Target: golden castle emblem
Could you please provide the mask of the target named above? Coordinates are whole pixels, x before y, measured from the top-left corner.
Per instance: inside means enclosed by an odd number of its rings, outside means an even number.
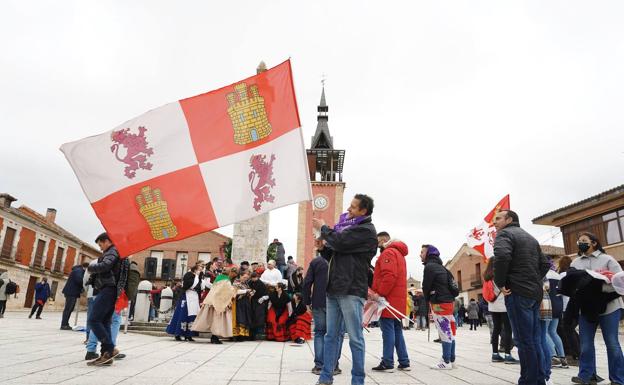
[[[139,210],[147,222],[150,228],[152,236],[155,240],[162,240],[176,237],[178,233],[176,226],[173,223],[167,208],[167,202],[163,200],[160,189],[155,189],[152,191],[150,186],[146,186],[141,188],[141,194],[136,196],[136,200],[139,207]]]
[[[257,141],[270,135],[272,130],[271,126],[268,120],[263,97],[259,93],[258,88],[255,84],[248,87],[245,83],[240,83],[234,86],[235,92],[228,93],[226,96],[228,103],[228,113],[234,129],[234,141],[236,144],[243,145]]]

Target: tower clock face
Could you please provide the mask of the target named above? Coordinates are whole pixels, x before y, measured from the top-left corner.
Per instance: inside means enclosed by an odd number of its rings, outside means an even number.
[[[314,202],[314,208],[318,209],[319,210],[323,210],[327,208],[329,202],[327,197],[323,195],[317,195],[314,199],[313,204]]]

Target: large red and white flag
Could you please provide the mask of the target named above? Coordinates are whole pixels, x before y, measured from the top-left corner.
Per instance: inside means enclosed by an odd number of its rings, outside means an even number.
[[[496,229],[494,226],[493,222],[496,215],[499,211],[510,209],[510,199],[509,195],[504,196],[498,203],[485,217],[482,223],[472,229],[468,235],[468,245],[481,253],[484,258],[484,261],[493,256],[493,248],[496,235]]]
[[[293,85],[290,60],[271,69],[220,89],[162,106],[137,117],[105,133],[61,146],[97,216],[122,255],[128,255],[157,244],[185,238],[259,215],[279,207],[312,199],[308,168]]]

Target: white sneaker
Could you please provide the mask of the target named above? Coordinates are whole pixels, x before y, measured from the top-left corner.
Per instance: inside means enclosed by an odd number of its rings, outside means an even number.
[[[549,380],[546,380],[545,384],[548,385],[554,385],[554,381],[553,383],[552,379],[547,379]]]
[[[439,363],[431,367],[431,369],[442,370],[449,370],[453,369],[453,365],[450,363],[445,363],[444,361],[440,361]]]

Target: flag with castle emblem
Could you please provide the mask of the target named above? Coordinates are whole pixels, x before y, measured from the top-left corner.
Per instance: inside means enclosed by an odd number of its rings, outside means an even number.
[[[489,258],[493,256],[493,250],[496,233],[496,229],[493,224],[496,214],[500,211],[510,209],[510,196],[508,194],[498,202],[498,203],[485,217],[482,223],[472,229],[467,236],[468,240],[467,245],[480,252],[483,257],[484,263]]]
[[[128,255],[160,243],[178,240],[250,218],[283,206],[312,199],[307,161],[294,92],[290,60],[278,66],[223,88],[156,108],[105,133],[62,145],[61,150],[66,156],[95,212],[122,255]]]

